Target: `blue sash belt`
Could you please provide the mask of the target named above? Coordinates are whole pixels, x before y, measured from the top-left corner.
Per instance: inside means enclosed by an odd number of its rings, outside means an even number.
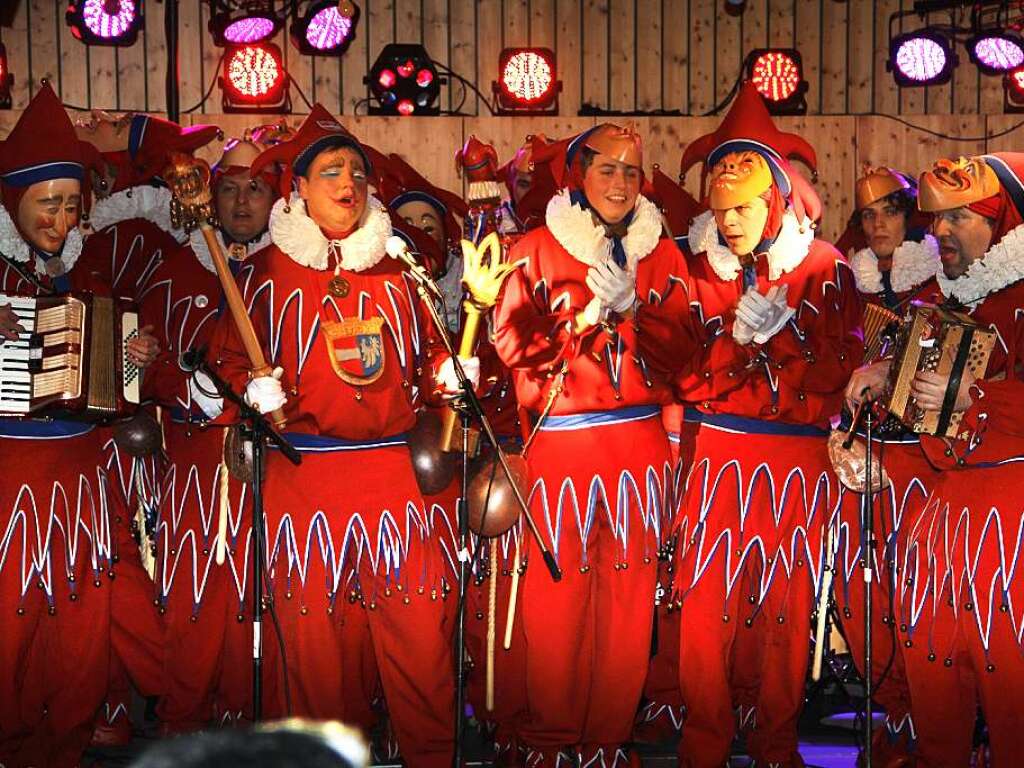
[[[660,414],[661,410],[660,406],[652,405],[641,405],[606,411],[550,416],[542,424],[541,431],[567,431],[578,430],[596,426],[602,426],[632,422],[651,418]]]
[[[743,434],[819,437],[827,437],[828,431],[812,425],[787,423],[783,422],[757,419],[730,414],[707,414],[692,408],[685,408],[684,421],[688,423],[698,423],[719,430]]]

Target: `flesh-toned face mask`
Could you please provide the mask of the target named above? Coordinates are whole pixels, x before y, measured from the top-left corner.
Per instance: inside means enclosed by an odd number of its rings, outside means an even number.
[[[919,206],[922,211],[932,212],[949,210],[965,206],[991,197],[999,193],[1000,187],[998,178],[990,166],[980,157],[965,158],[961,157],[957,160],[943,159],[936,162],[932,170],[924,172],[921,177],[919,187]]]
[[[751,151],[728,152],[713,167],[710,174],[710,184],[709,201],[711,209],[723,209],[734,208],[749,202],[769,189],[773,181],[771,172],[765,159],[758,153]]]

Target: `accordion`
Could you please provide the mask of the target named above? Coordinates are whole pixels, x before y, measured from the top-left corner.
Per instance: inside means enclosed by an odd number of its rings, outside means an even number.
[[[900,323],[900,317],[894,312],[880,305],[869,303],[865,305],[862,323],[863,327],[865,351],[863,362],[867,364],[886,356],[890,350]]]
[[[15,341],[0,339],[0,416],[63,416],[95,421],[104,421],[130,414],[139,403],[141,385],[140,370],[127,359],[126,343],[139,334],[139,315],[130,303],[87,293],[56,296],[22,297],[0,294],[0,306],[10,305],[24,330]]]
[[[966,314],[931,304],[916,302],[911,306],[898,334],[888,385],[889,394],[888,411],[914,432],[950,437],[956,437],[962,414],[953,411],[961,380],[966,370],[979,379],[984,375],[996,336],[994,331],[980,326]],[[926,411],[918,407],[910,392],[911,383],[918,371],[930,371],[949,376],[949,381],[941,409]]]

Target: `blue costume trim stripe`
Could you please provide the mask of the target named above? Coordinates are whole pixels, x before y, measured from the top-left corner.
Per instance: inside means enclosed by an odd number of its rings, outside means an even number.
[[[661,411],[660,406],[650,405],[628,407],[616,410],[564,415],[550,416],[544,421],[541,427],[541,431],[569,431],[583,429],[596,426],[604,426],[642,420],[659,415]]]
[[[731,414],[707,414],[692,408],[685,408],[684,421],[688,423],[698,423],[713,428],[736,433],[785,436],[827,437],[828,431],[812,425],[787,423],[750,418]]]
[[[291,432],[287,432],[283,435],[299,452],[328,452],[372,449],[400,445],[405,445],[408,441],[408,434],[406,433],[369,440],[349,440],[330,436]]]
[[[0,437],[14,439],[61,439],[80,436],[89,433],[94,429],[95,425],[90,423],[56,419],[52,420],[22,419],[12,419],[0,418]]]

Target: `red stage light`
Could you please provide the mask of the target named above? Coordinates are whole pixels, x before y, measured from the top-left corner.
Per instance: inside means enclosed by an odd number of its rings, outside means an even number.
[[[397,77],[394,71],[389,69],[385,69],[380,72],[378,79],[379,84],[384,88],[389,89],[393,87],[397,82]]]
[[[763,49],[752,51],[748,56],[746,70],[747,77],[764,99],[771,114],[801,114],[807,111],[804,95],[807,89],[807,82],[803,79],[801,55],[794,49]]]
[[[416,79],[417,85],[423,88],[427,88],[433,81],[433,73],[428,69],[422,69],[417,72]]]
[[[408,99],[402,99],[397,106],[397,111],[403,116],[408,116],[413,114],[415,110],[414,104]]]
[[[503,50],[499,58],[499,80],[492,85],[498,101],[499,113],[557,113],[557,98],[561,85],[556,76],[555,54],[550,50],[543,48],[511,48]]]
[[[222,81],[224,111],[290,111],[287,88],[288,76],[283,66],[281,51],[276,45],[264,43],[231,48],[225,57]]]
[[[12,104],[12,95],[13,75],[10,74],[7,53],[4,45],[0,42],[0,109],[9,109]]]
[[[440,110],[436,103],[444,78],[440,76],[433,61],[423,46],[416,44],[389,44],[383,48],[364,79],[369,88],[376,104],[370,103],[369,114],[400,115],[438,115]]]
[[[1004,111],[1008,113],[1019,113],[1024,112],[1024,66],[1008,71],[1004,77]]]

